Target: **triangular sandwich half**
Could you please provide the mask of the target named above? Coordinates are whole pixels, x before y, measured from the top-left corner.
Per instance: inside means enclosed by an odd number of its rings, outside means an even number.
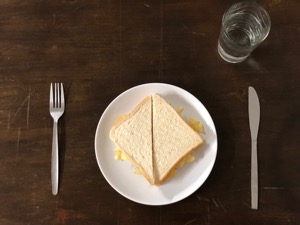
[[[155,184],[159,185],[165,181],[177,167],[177,166],[187,155],[191,153],[203,143],[203,140],[198,133],[197,133],[188,125],[171,105],[166,102],[163,98],[158,95],[152,95],[152,110],[153,130],[152,134],[153,142],[153,152],[155,180]]]
[[[146,96],[134,109],[134,110],[124,117],[113,126],[110,132],[110,137],[126,156],[138,169],[142,174],[148,181],[149,183],[154,184],[153,166],[153,162],[152,133],[152,100],[151,96]]]

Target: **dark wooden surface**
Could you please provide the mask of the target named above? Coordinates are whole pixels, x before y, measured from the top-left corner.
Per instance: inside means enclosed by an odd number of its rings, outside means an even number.
[[[300,225],[300,143],[299,139],[300,121],[300,2],[296,0],[267,0],[259,2],[269,11],[272,21],[272,28],[269,36],[247,61],[235,65],[224,62],[219,56],[216,49],[222,14],[233,1],[226,0],[180,1],[97,1],[63,0],[46,1],[42,0],[22,1],[0,1],[0,225],[79,224],[124,225],[128,224],[185,225],[207,224],[218,225],[236,224],[279,225]],[[97,124],[104,110],[117,95],[134,86],[152,82],[162,82],[176,85],[194,94],[207,108],[215,122],[218,134],[219,145],[217,159],[211,174],[202,187],[189,197],[175,204],[164,206],[147,206],[134,203],[118,194],[106,181],[99,170],[94,154],[94,137]],[[52,135],[52,119],[49,114],[49,85],[52,81],[65,83],[66,111],[60,122],[60,187],[58,196],[51,196],[50,166]],[[256,88],[261,102],[261,123],[258,143],[259,149],[259,211],[250,210],[250,136],[247,111],[247,89],[250,85]]]

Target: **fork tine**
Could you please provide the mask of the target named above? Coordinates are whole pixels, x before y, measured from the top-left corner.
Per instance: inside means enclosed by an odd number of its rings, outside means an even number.
[[[61,106],[61,89],[59,85],[59,83],[57,83],[58,95],[57,99],[58,99],[57,103],[57,107],[60,108]]]
[[[57,86],[55,82],[54,85],[54,108],[57,108]]]
[[[58,93],[57,100],[57,108],[60,108],[60,87],[58,82],[57,84],[57,95]]]
[[[64,94],[63,83],[61,83],[61,108],[63,108],[64,110],[65,105]]]
[[[53,108],[53,86],[51,82],[50,89],[50,108]]]

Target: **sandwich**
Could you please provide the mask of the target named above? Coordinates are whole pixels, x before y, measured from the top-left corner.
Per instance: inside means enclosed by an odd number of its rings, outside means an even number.
[[[151,185],[160,185],[172,176],[178,168],[188,161],[192,153],[200,147],[204,142],[201,136],[187,124],[176,110],[159,95],[155,94],[150,96],[146,96],[130,113],[117,120],[110,131],[110,137],[124,157],[134,164],[138,172],[144,176]]]

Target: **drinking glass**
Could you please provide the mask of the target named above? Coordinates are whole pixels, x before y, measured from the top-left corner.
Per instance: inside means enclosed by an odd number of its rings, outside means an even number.
[[[259,44],[263,42],[268,35],[270,31],[271,25],[271,20],[269,15],[266,10],[255,2],[249,2],[245,1],[233,5],[227,10],[223,16],[222,21],[222,25],[218,41],[218,51],[221,57],[226,61],[232,63],[237,63],[241,62],[247,58],[251,53]]]

